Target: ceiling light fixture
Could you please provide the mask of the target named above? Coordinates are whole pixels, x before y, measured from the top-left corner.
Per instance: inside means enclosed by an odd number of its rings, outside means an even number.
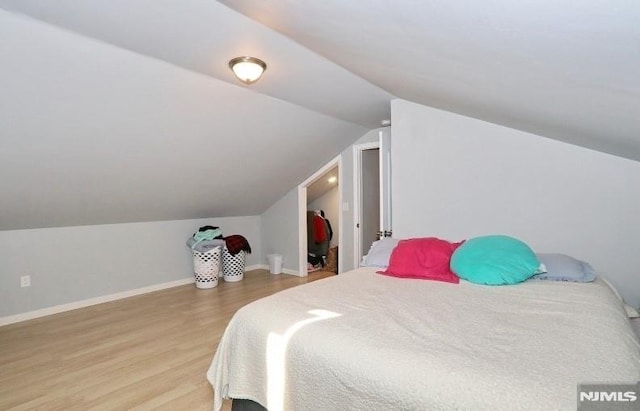
[[[267,67],[266,63],[258,58],[246,56],[236,57],[229,61],[229,66],[239,80],[248,85],[253,83],[259,79]]]

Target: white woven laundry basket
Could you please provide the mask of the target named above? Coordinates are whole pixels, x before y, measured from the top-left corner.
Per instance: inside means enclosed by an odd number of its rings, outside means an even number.
[[[212,288],[217,286],[221,263],[221,247],[217,246],[205,252],[200,252],[193,249],[195,283],[196,287],[202,289]]]
[[[229,251],[225,245],[222,252],[223,258],[223,270],[224,280],[227,282],[234,282],[243,280],[246,261],[246,252],[242,250],[233,256]]]

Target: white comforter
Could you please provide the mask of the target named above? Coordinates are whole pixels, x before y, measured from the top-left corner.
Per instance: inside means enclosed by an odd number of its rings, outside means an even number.
[[[599,280],[590,284],[532,281],[513,286],[489,287],[462,282],[458,285],[430,281],[393,278],[376,274],[374,269],[363,268],[341,275],[290,289],[252,303],[239,310],[228,325],[207,375],[214,389],[214,410],[220,410],[223,397],[251,399],[272,410],[412,410],[445,409],[529,410],[576,409],[577,383],[635,383],[640,380],[640,345],[630,326],[621,303],[607,286]]]

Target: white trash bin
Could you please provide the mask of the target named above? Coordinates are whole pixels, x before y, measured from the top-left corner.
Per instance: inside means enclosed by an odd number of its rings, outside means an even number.
[[[280,274],[282,273],[283,261],[283,256],[279,254],[271,254],[267,256],[269,264],[269,269],[271,274]]]

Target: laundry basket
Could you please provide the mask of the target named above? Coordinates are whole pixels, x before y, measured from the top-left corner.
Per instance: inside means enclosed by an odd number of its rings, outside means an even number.
[[[221,264],[222,245],[211,245],[211,244],[206,247],[197,247],[193,249],[194,266],[195,284],[198,289],[206,289],[216,287],[218,283],[218,278],[220,270]]]
[[[226,246],[222,249],[222,257],[223,277],[226,282],[233,282],[240,281],[244,278],[244,274],[246,259],[246,252],[243,250],[239,251],[237,254],[233,255],[229,252]]]

